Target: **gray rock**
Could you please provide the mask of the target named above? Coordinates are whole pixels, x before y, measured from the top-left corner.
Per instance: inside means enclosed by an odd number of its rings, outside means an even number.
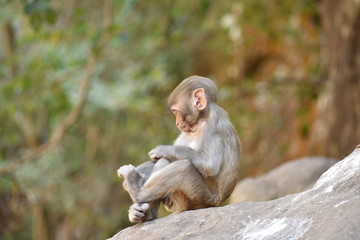
[[[313,188],[304,192],[290,195],[274,200],[266,202],[248,202],[235,204],[222,207],[202,209],[175,214],[150,222],[139,224],[125,229],[114,236],[111,240],[129,239],[224,239],[263,240],[286,240],[311,239],[342,240],[360,239],[360,148],[357,149],[343,160],[337,163],[322,175]]]
[[[267,174],[254,178],[248,178],[244,179],[237,184],[230,198],[230,203],[236,203],[250,201],[266,201],[271,200],[288,195],[289,194],[301,192],[306,190],[312,187],[322,174],[338,161],[323,157],[306,157],[300,159],[285,163],[267,173]]]

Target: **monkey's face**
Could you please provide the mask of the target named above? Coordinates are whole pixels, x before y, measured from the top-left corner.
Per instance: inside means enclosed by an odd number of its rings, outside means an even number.
[[[177,108],[173,108],[171,109],[174,114],[176,118],[176,125],[179,130],[183,132],[191,132],[195,130],[197,122],[197,115],[199,114],[195,114],[190,111],[187,111],[181,110]]]
[[[200,113],[205,110],[207,104],[205,92],[203,88],[195,89],[190,96],[184,93],[176,96],[171,102],[174,103],[169,107],[174,114],[176,118],[176,125],[179,130],[186,133],[195,132],[201,115]]]

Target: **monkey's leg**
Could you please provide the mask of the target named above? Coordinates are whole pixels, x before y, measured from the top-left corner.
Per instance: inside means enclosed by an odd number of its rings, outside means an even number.
[[[165,159],[161,159],[155,163],[156,162],[147,162],[141,165],[136,168],[136,172],[133,172],[134,168],[133,166],[125,166],[125,170],[123,169],[119,169],[118,173],[123,176],[129,174],[129,171],[132,171],[132,181],[129,182],[129,177],[125,179],[124,184],[124,188],[128,191],[128,185],[136,184],[142,186],[144,182],[148,179],[150,175],[163,168],[170,163]],[[129,220],[132,222],[140,222],[149,221],[157,218],[158,210],[160,203],[160,199],[148,202],[143,202],[141,203],[137,202],[132,205],[129,210]]]
[[[148,203],[135,203],[130,207],[129,212],[129,220],[132,222],[143,222],[153,220],[157,218],[159,208],[161,200],[157,199]],[[150,176],[151,175],[160,170],[169,164],[169,161],[165,159],[159,159],[154,165],[154,162],[149,163],[145,163],[137,167],[137,171],[144,174],[147,180]],[[151,173],[149,173],[150,168],[147,166],[149,166],[153,164]],[[143,216],[139,218],[138,216],[139,216]],[[138,215],[137,217],[136,215],[137,213]],[[139,208],[140,205],[140,210]]]
[[[155,162],[150,161],[140,165],[136,168],[132,165],[131,164],[120,167],[117,171],[117,172],[119,176],[124,178],[123,186],[125,190],[129,192],[131,198],[133,196],[132,195],[129,191],[130,188],[133,192],[134,190],[142,188],[144,183],[149,179],[149,177],[159,171],[165,167],[169,164],[169,161],[163,158]],[[138,202],[136,200],[132,198],[134,202]]]
[[[151,175],[142,187],[135,184],[129,185],[128,191],[132,198],[137,202],[148,202],[166,197],[175,192],[181,192],[191,201],[201,201],[205,205],[210,205],[214,203],[216,196],[211,192],[201,176],[189,160],[179,160],[169,164],[165,167]],[[134,174],[128,174],[127,179],[133,182],[137,179],[131,179]]]

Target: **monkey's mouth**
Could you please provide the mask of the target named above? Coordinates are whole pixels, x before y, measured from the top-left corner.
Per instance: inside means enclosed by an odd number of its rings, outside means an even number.
[[[183,132],[189,133],[197,131],[196,130],[196,125],[194,126],[189,125],[191,124],[186,124],[182,126],[178,126],[178,129]]]

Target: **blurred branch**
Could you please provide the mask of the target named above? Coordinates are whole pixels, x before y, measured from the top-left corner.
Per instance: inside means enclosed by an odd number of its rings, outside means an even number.
[[[33,148],[37,146],[37,139],[35,129],[31,120],[25,116],[26,115],[19,111],[16,111],[14,115],[14,120],[22,130],[23,130],[26,143],[29,147]]]
[[[23,165],[36,159],[41,156],[46,152],[52,149],[58,145],[62,140],[65,133],[71,125],[75,123],[79,116],[85,104],[87,96],[89,91],[91,78],[98,60],[98,57],[92,56],[88,62],[86,69],[85,74],[82,80],[82,84],[80,89],[80,93],[79,100],[69,113],[64,119],[57,127],[51,136],[49,140],[41,145],[19,160],[15,160],[1,167],[0,168],[0,174],[8,173],[15,171],[19,167]]]
[[[17,68],[16,66],[16,62],[13,58],[15,57],[16,47],[16,37],[14,28],[11,21],[6,21],[2,26],[2,30],[1,28],[3,38],[2,42],[0,44],[3,49],[5,58],[10,59],[11,59],[11,63],[10,67],[11,71],[11,76],[14,76]]]
[[[16,46],[15,37],[15,32],[12,25],[10,21],[6,21],[3,25],[3,30],[2,28],[4,41],[3,44],[4,52],[6,57],[10,57],[14,54]]]
[[[43,154],[59,145],[63,139],[66,132],[78,119],[85,105],[90,88],[91,79],[97,64],[99,61],[101,56],[101,52],[105,46],[108,39],[108,31],[112,23],[112,16],[113,0],[105,0],[104,3],[103,30],[99,42],[92,48],[99,50],[95,52],[93,51],[88,61],[85,72],[84,77],[82,78],[79,97],[78,101],[67,116],[63,120],[56,128],[49,139],[49,140],[44,143],[35,149],[25,156],[17,160],[12,161],[0,167],[0,174],[4,174],[13,172],[17,169],[23,165],[32,161],[42,156]]]

